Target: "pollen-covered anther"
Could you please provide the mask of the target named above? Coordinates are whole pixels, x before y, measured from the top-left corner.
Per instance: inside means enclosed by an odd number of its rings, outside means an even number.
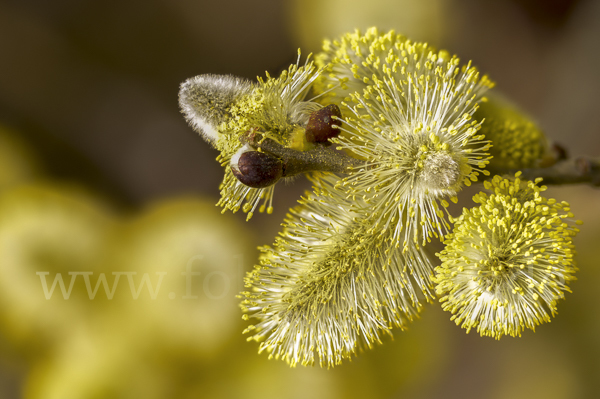
[[[339,128],[342,124],[341,119],[341,112],[339,107],[333,103],[314,112],[310,116],[306,129],[306,140],[313,143],[317,142],[320,143],[328,141],[328,139],[338,136],[340,132]]]
[[[255,151],[247,151],[242,153],[237,157],[232,157],[231,169],[234,176],[242,183],[247,186],[254,188],[263,188],[268,187],[274,184],[282,177],[283,169],[283,162],[278,158],[272,155],[266,153]]]

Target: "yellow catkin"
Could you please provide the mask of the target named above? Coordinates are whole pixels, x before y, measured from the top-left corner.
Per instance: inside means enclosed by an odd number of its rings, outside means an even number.
[[[245,331],[251,335],[249,339],[261,342],[259,351],[267,351],[272,357],[284,359],[292,366],[318,363],[322,366],[331,367],[356,354],[359,350],[380,342],[383,335],[390,335],[392,326],[403,329],[418,313],[422,307],[416,287],[424,287],[432,277],[433,267],[422,249],[411,245],[406,252],[401,248],[391,248],[382,237],[387,233],[370,230],[371,223],[359,213],[350,211],[350,203],[333,188],[336,178],[330,177],[322,180],[314,187],[314,193],[307,194],[286,218],[283,231],[271,247],[261,247],[260,263],[245,279],[248,290],[242,293],[242,308],[255,323]],[[354,206],[367,206],[359,201],[353,201]],[[433,292],[426,292],[432,298]]]
[[[564,292],[570,292],[569,284],[577,270],[573,258],[575,252],[572,240],[578,230],[566,203],[545,198],[540,194],[547,188],[530,181],[520,181],[518,172],[514,178],[506,179],[496,175],[491,182],[486,182],[486,188],[491,194],[481,192],[473,198],[481,206],[470,209],[464,209],[461,217],[457,219],[453,231],[445,242],[446,248],[438,254],[443,264],[436,268],[436,290],[445,311],[451,311],[453,320],[468,331],[475,329],[483,336],[490,336],[498,339],[505,335],[520,336],[525,328],[534,330],[537,325],[548,322],[556,313],[556,303],[564,297]]]
[[[259,78],[250,93],[239,98],[226,109],[227,118],[219,125],[219,137],[215,146],[222,152],[217,159],[225,168],[225,176],[220,186],[221,198],[217,204],[225,210],[242,211],[248,214],[249,220],[256,211],[262,212],[266,210],[272,212],[274,186],[263,188],[251,188],[238,181],[231,171],[230,161],[236,152],[241,151],[242,147],[239,136],[253,129],[263,137],[272,139],[287,146],[292,146],[298,131],[303,130],[311,112],[321,108],[318,104],[305,98],[319,73],[313,62],[307,62],[304,66],[292,65],[279,76],[275,78],[268,75],[266,79]]]
[[[363,197],[372,207],[369,211],[380,215],[375,228],[389,228],[393,230],[392,239],[425,243],[435,236],[444,236],[449,228],[444,211],[444,200],[455,196],[463,185],[469,185],[483,173],[489,157],[489,144],[479,132],[480,122],[472,119],[483,93],[494,84],[469,63],[461,64],[458,58],[445,51],[439,51],[424,43],[414,42],[392,31],[383,33],[372,27],[363,34],[359,30],[325,44],[324,52],[316,57],[326,70],[319,78],[316,87],[325,90],[332,88],[324,101],[341,101],[349,96],[349,101],[343,101],[345,120],[341,135],[337,140],[339,147],[366,161],[364,167],[353,171],[338,187],[353,197]],[[407,205],[412,200],[417,201],[410,209]]]
[[[488,101],[482,103],[473,117],[483,121],[480,131],[493,144],[490,153],[493,157],[488,168],[495,170],[528,168],[538,167],[550,157],[549,144],[543,132],[534,121],[512,104],[498,95],[488,97]]]

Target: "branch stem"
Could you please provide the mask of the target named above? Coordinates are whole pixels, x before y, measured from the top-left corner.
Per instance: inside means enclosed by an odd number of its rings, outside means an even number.
[[[550,185],[557,185],[587,183],[596,187],[600,186],[600,160],[586,157],[573,158],[562,160],[549,167],[543,168],[536,168],[522,169],[522,176],[529,180],[533,180],[539,177],[543,178],[543,184]],[[505,173],[515,173],[517,170],[505,171]]]
[[[318,144],[312,149],[305,151],[300,151],[286,147],[271,139],[267,138],[263,138],[253,133],[241,136],[240,140],[264,152],[272,154],[280,158],[284,164],[283,176],[287,177],[306,172],[315,171],[329,172],[347,174],[349,169],[362,166],[365,162],[349,156],[342,152],[335,150],[331,144]]]
[[[350,169],[362,167],[364,162],[335,149],[330,143],[318,144],[312,149],[305,151],[301,151],[285,147],[277,142],[254,132],[250,132],[240,137],[240,141],[260,150],[260,151],[272,154],[280,158],[284,164],[283,176],[289,177],[301,173],[313,171],[331,172],[341,174],[348,174]],[[557,185],[586,183],[600,188],[600,159],[585,157],[561,159],[550,167],[540,168],[490,170],[494,173],[507,174],[513,174],[520,170],[524,179],[532,180],[541,177],[545,185]]]

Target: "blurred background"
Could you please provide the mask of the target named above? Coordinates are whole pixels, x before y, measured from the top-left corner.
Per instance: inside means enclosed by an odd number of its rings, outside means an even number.
[[[434,304],[407,331],[335,369],[303,368],[289,369],[284,362],[270,361],[240,334],[244,326],[235,296],[242,288],[242,275],[254,265],[257,245],[271,244],[285,213],[308,185],[304,179],[277,190],[274,215],[257,215],[247,224],[243,214],[221,214],[215,206],[222,173],[214,151],[187,126],[177,107],[178,85],[187,78],[203,73],[232,74],[253,79],[267,70],[274,75],[295,61],[298,47],[306,54],[319,51],[321,38],[375,25],[382,30],[392,29],[470,59],[497,83],[497,87],[541,124],[550,139],[564,144],[572,155],[600,156],[600,115],[596,93],[600,93],[600,1],[587,0],[285,0],[230,0],[217,2],[182,0],[0,0],[0,397],[8,399],[169,398],[547,398],[596,398],[600,388],[600,301],[597,292],[600,227],[600,190],[582,186],[550,188],[548,195],[571,203],[575,216],[585,222],[576,240],[580,272],[555,320],[520,338],[504,337],[500,342],[463,332]]]

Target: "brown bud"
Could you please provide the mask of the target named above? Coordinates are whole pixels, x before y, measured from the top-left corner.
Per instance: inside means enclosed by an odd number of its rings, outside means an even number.
[[[340,131],[338,127],[342,126],[342,121],[333,117],[341,118],[341,112],[338,106],[334,104],[331,104],[312,113],[309,119],[306,129],[306,140],[309,142],[325,142],[330,138],[338,136]]]
[[[281,178],[283,171],[283,162],[278,158],[272,155],[266,153],[255,151],[247,151],[240,155],[237,165],[237,168],[233,167],[231,169],[233,174],[239,181],[247,186],[255,188],[265,188],[275,183]]]

